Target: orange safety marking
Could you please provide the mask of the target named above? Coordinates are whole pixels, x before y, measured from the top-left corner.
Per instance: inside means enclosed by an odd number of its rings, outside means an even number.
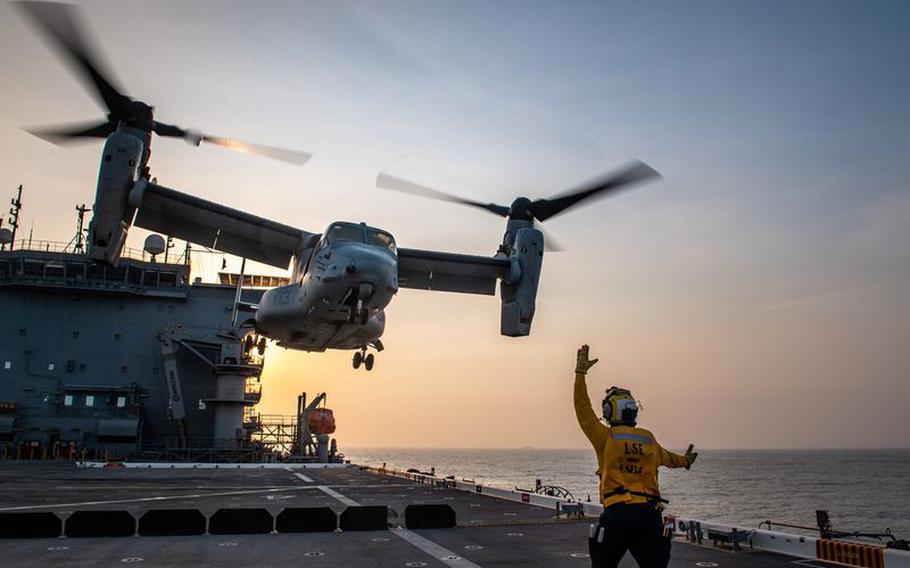
[[[884,549],[880,547],[832,540],[818,539],[817,544],[817,558],[864,568],[884,568]]]

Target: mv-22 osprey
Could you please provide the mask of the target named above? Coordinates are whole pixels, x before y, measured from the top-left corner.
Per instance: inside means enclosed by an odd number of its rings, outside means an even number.
[[[237,323],[238,334],[254,325],[255,332],[287,348],[309,351],[332,349],[354,350],[353,367],[373,368],[374,358],[368,347],[381,351],[386,307],[400,288],[493,295],[499,280],[501,303],[501,335],[516,337],[530,334],[544,250],[544,235],[533,223],[545,221],[585,200],[614,192],[659,175],[641,161],[550,199],[516,198],[510,206],[482,203],[453,196],[382,174],[376,180],[380,187],[419,194],[483,209],[507,219],[504,237],[496,253],[490,257],[401,248],[389,232],[361,223],[335,222],[319,235],[158,185],[151,177],[148,166],[152,133],[167,137],[180,137],[196,145],[205,142],[301,164],[309,158],[309,154],[212,137],[156,121],[151,106],[127,97],[108,79],[91,50],[72,6],[40,2],[21,2],[17,5],[43,30],[94,89],[109,113],[103,122],[32,132],[56,143],[83,137],[106,138],[101,161],[86,254],[100,262],[117,263],[131,225],[281,268],[292,267],[289,284],[266,290],[257,306],[244,306],[254,317]]]

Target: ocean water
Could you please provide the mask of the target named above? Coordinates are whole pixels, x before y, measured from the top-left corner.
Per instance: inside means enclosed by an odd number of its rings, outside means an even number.
[[[876,532],[889,528],[900,538],[910,539],[910,450],[837,450],[747,451],[703,450],[692,469],[660,469],[662,495],[671,501],[667,512],[754,528],[766,520],[802,525],[815,526],[815,509],[828,509],[835,528]],[[412,449],[352,448],[344,452],[353,463],[401,469],[415,468],[426,472],[434,466],[438,477],[451,475],[505,488],[533,488],[538,477],[545,484],[562,486],[571,491],[576,498],[597,500],[596,461],[592,450],[528,449]]]

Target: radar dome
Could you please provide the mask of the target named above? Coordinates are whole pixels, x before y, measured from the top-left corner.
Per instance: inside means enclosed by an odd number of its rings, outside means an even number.
[[[145,239],[144,246],[145,252],[153,256],[161,254],[165,252],[166,246],[164,238],[160,235],[156,234],[152,234]]]
[[[8,229],[4,228],[0,230],[0,244],[8,244],[12,242],[12,232]]]

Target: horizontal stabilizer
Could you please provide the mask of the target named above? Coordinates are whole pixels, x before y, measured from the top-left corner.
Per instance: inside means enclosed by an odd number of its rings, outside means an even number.
[[[293,254],[303,241],[312,237],[311,233],[199,198],[152,183],[145,183],[140,195],[131,195],[131,200],[139,209],[134,224],[140,227],[207,247],[281,268],[287,268]]]

